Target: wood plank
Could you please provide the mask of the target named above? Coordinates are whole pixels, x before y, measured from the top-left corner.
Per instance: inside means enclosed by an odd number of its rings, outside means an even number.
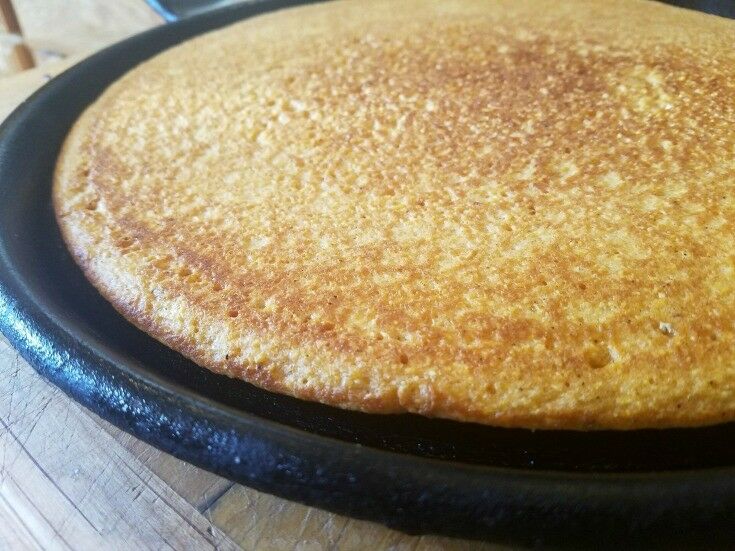
[[[33,56],[30,50],[22,39],[22,32],[12,4],[10,0],[0,0],[0,35],[0,74],[5,74],[18,72],[31,68],[35,65]]]
[[[14,45],[10,54],[11,65],[16,66],[20,72],[34,67],[35,65],[33,56],[27,45],[22,42]]]
[[[22,69],[17,65],[14,54],[14,50],[21,40],[20,36],[0,31],[0,77],[13,74],[18,72]]]
[[[49,65],[28,70],[14,76],[0,79],[0,121],[4,120],[12,111],[38,88],[52,78],[86,57],[88,53],[80,53],[57,62],[50,63]]]
[[[49,545],[79,549],[99,549],[109,545],[113,548],[156,549],[166,548],[239,549],[233,542],[109,434],[103,431],[89,413],[39,377],[12,349],[3,338],[0,345],[0,418],[0,493],[5,501],[0,508],[0,524],[17,525],[21,522],[27,529],[13,531],[11,538],[37,539],[43,548]]]
[[[101,428],[107,432],[123,447],[139,461],[154,473],[179,495],[201,512],[205,512],[210,506],[233,486],[233,482],[180,460],[168,454],[162,452],[150,445],[128,434],[98,417],[94,416]]]
[[[21,30],[14,7],[11,0],[0,0],[0,29],[1,29],[9,33],[20,35],[21,34]]]
[[[32,522],[34,517],[26,512],[28,505],[27,501],[23,496],[15,495],[6,497],[7,490],[0,493],[0,546],[5,549],[16,549],[43,550],[41,539],[50,540],[48,533],[43,539],[43,532],[48,532],[48,528],[45,523],[40,529]]]
[[[10,431],[7,424],[3,420],[0,438],[0,453],[2,457],[2,468],[0,472],[0,491],[7,510],[12,511],[15,518],[20,519],[23,525],[38,543],[41,547],[52,545],[68,549],[75,547],[86,549],[104,545],[104,537],[98,528],[93,525],[86,515],[78,510],[65,494],[42,469],[37,462],[28,452],[21,441]],[[9,541],[4,548],[12,548]],[[8,518],[4,515],[3,522]]]
[[[133,34],[163,23],[162,19],[142,0],[13,0],[13,4],[26,42],[33,50],[47,50],[64,55],[69,55],[84,51],[96,50]]]
[[[266,551],[308,549],[320,550],[359,551],[365,549],[416,550],[435,551],[488,551],[508,548],[492,544],[434,536],[411,536],[368,521],[353,519],[333,513],[280,499],[242,486],[236,485],[214,504],[209,513],[211,520],[236,543],[246,549],[256,549]]]

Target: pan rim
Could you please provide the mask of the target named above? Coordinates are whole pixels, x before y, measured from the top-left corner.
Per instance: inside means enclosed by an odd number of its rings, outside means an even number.
[[[601,525],[583,526],[582,520],[608,514],[606,524],[639,518],[620,533],[621,537],[661,534],[672,521],[688,519],[728,533],[727,513],[735,509],[735,467],[644,473],[611,473],[544,471],[473,465],[404,454],[360,445],[290,427],[219,403],[118,359],[109,357],[92,343],[81,340],[43,308],[43,299],[28,286],[7,245],[8,233],[0,231],[0,329],[16,349],[42,375],[80,403],[138,438],[182,459],[261,490],[341,513],[374,520],[411,532],[441,533],[510,542],[552,542],[563,538],[594,537]],[[117,77],[142,60],[185,39],[256,14],[305,3],[298,0],[264,0],[251,4],[227,7],[137,35],[92,55],[53,79],[20,105],[0,126],[0,202],[17,167],[15,148],[20,136],[36,130],[32,122],[49,109],[46,103],[61,91],[82,84],[99,65],[115,61],[120,67]],[[151,52],[132,64],[124,57],[143,43]],[[443,520],[441,509],[446,506],[457,509]],[[371,499],[364,499],[367,487],[375,492]],[[429,501],[435,511],[420,512]],[[588,511],[575,517],[581,507]],[[519,522],[521,513],[529,518]]]

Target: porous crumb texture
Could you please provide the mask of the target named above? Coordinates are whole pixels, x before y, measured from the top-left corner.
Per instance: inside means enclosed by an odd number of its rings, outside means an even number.
[[[55,212],[70,250],[96,287],[133,323],[211,370],[302,398],[370,412],[410,412],[502,426],[573,429],[663,427],[706,424],[735,419],[735,23],[642,0],[456,1],[334,2],[269,14],[193,39],[144,63],[117,82],[83,115],[68,139],[57,169],[54,191]]]

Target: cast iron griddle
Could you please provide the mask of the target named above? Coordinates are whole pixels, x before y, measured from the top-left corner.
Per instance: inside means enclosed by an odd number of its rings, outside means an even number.
[[[651,543],[726,543],[735,533],[735,424],[697,429],[619,432],[532,431],[501,429],[407,415],[381,416],[350,412],[274,394],[204,370],[129,324],[92,288],[67,252],[54,219],[50,198],[53,169],[64,138],[77,117],[110,83],[141,61],[185,39],[245,17],[304,2],[267,0],[219,10],[147,32],[100,52],[48,83],[15,111],[0,128],[0,329],[39,372],[81,403],[128,432],[180,458],[260,490],[349,515],[374,520],[410,532],[431,532],[525,544],[590,543],[603,537],[606,544],[633,538]]]

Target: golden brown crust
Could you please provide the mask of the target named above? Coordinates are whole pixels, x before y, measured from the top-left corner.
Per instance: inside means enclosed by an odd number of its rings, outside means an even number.
[[[209,369],[303,398],[371,412],[405,411],[504,426],[583,429],[688,426],[735,420],[735,59],[733,22],[642,1],[457,1],[337,2],[285,11],[249,20],[185,43],[141,65],[112,86],[82,117],[68,138],[57,168],[53,200],[64,238],[90,280],[131,322]]]

